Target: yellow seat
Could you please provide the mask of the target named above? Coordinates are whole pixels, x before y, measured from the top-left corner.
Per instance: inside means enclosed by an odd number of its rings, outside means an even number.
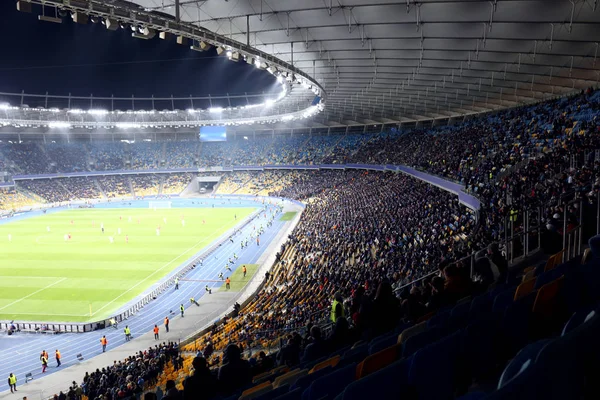
[[[533,278],[521,283],[517,288],[515,292],[514,299],[514,301],[524,297],[529,294],[533,292],[536,280],[535,276]]]
[[[313,373],[321,369],[325,368],[329,366],[334,367],[338,364],[341,358],[339,354],[327,360],[321,362],[315,365],[309,372],[309,374]]]
[[[260,384],[249,389],[245,390],[239,398],[239,400],[249,400],[257,397],[272,390],[273,388],[272,383],[267,381]]]
[[[277,377],[273,383],[273,388],[277,388],[286,384],[288,384],[291,386],[299,379],[304,376],[308,375],[308,369],[297,370],[291,371],[286,374]]]

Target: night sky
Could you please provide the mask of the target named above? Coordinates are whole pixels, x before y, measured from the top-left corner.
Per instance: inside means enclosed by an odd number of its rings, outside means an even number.
[[[0,0],[0,92],[50,93],[58,95],[107,96],[135,97],[146,96],[194,96],[258,92],[276,87],[274,78],[265,71],[260,71],[242,61],[235,63],[223,56],[218,57],[214,49],[201,53],[190,50],[189,46],[180,46],[174,41],[162,41],[157,36],[151,40],[132,39],[130,28],[110,32],[101,23],[82,25],[74,24],[70,17],[65,17],[62,24],[38,21],[37,17],[41,12],[41,7],[33,4],[33,12],[29,14],[17,11],[15,0]],[[54,17],[54,9],[47,8],[46,14]]]

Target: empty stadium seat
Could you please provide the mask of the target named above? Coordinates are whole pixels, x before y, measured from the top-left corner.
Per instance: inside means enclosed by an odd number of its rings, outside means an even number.
[[[334,371],[312,382],[312,383],[304,392],[302,396],[302,400],[332,399],[338,394],[343,391],[345,387],[355,380],[356,370],[356,363],[352,363],[346,366],[338,368]]]
[[[402,348],[402,344],[395,344],[374,354],[367,356],[362,362],[358,364],[356,371],[356,378],[360,379],[394,362],[398,358]]]
[[[392,333],[378,337],[372,340],[369,345],[369,354],[373,354],[397,343],[397,332],[392,332]]]
[[[515,292],[514,298],[513,300],[515,301],[531,293],[534,289],[535,284],[536,280],[537,279],[533,278],[529,280],[521,283],[517,288]]]
[[[412,361],[412,356],[395,362],[367,376],[348,385],[340,395],[335,400],[363,400],[369,398],[375,397],[379,399],[403,399],[411,393],[411,389],[408,384],[408,380],[409,372]]]
[[[330,358],[317,364],[311,369],[309,373],[311,374],[324,368],[329,367],[335,367],[339,362],[341,358],[338,354],[335,356]]]
[[[368,354],[368,344],[365,343],[358,346],[347,351],[342,357],[342,362],[346,364],[363,360]]]
[[[265,393],[271,391],[273,387],[270,382],[264,382],[260,384],[250,388],[242,392],[242,394],[239,398],[239,400],[250,400],[256,398]]]
[[[455,364],[461,347],[461,331],[457,331],[421,349],[414,354],[410,368],[409,377],[409,383],[415,386],[419,399],[436,399],[440,400],[453,398],[454,392],[458,372]]]

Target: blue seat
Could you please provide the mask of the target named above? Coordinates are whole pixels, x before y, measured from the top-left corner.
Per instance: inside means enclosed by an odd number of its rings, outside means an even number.
[[[420,349],[440,339],[443,335],[443,331],[439,328],[434,327],[416,335],[410,337],[404,342],[402,350],[402,357],[406,358],[412,355]]]
[[[285,384],[261,395],[257,397],[254,398],[254,400],[272,400],[279,396],[283,395],[289,392],[290,387],[289,384]]]
[[[478,400],[483,399],[486,397],[486,393],[485,392],[481,392],[478,391],[474,392],[470,392],[456,399],[459,400]]]
[[[471,307],[472,301],[458,304],[451,310],[449,322],[450,329],[459,329],[465,326],[468,320]]]
[[[505,355],[509,357],[517,351],[525,346],[528,341],[530,329],[530,320],[532,307],[535,300],[536,292],[533,292],[512,303],[506,310],[502,321],[503,341]]]
[[[536,277],[542,274],[544,271],[546,265],[546,261],[542,261],[535,267],[534,274]]]
[[[412,358],[407,358],[395,362],[380,370],[350,384],[338,397],[341,400],[362,400],[375,397],[379,399],[397,399],[404,398],[407,393],[410,389],[408,385],[408,377]]]
[[[497,322],[491,318],[476,321],[468,325],[465,330],[463,339],[464,359],[466,369],[465,372],[466,376],[465,381],[470,381],[471,379],[478,380],[492,375],[495,368],[497,356],[496,351]]]
[[[476,297],[472,300],[469,312],[469,320],[472,321],[476,320],[481,315],[491,312],[492,300],[487,292]]]
[[[449,399],[453,399],[454,390],[458,374],[457,361],[457,357],[460,352],[462,331],[457,331],[418,351],[414,354],[411,365],[409,375],[409,383],[415,387],[419,399],[436,399],[440,400]]]
[[[342,357],[341,360],[342,363],[346,364],[354,362],[359,362],[363,360],[368,354],[368,345],[369,344],[365,343],[360,345],[345,352]]]
[[[571,318],[567,322],[564,327],[562,332],[562,336],[566,335],[580,326],[585,322],[595,316],[597,312],[593,308],[590,309],[579,311],[573,314]]]
[[[508,306],[511,305],[514,299],[515,289],[509,288],[496,295],[493,301],[492,306],[492,312],[494,313],[503,314]]]
[[[306,389],[302,395],[302,400],[309,400],[332,399],[344,390],[345,387],[355,380],[356,372],[356,363],[353,363],[346,366],[339,368],[332,372],[313,381],[311,385]]]
[[[368,351],[369,355],[371,355],[379,351],[389,347],[397,343],[398,336],[394,331],[390,334],[384,335],[378,337],[374,339],[370,342]]]
[[[577,315],[577,322],[571,318],[571,328],[567,330],[563,329],[563,335],[549,342],[539,353],[536,359],[536,366],[539,370],[539,385],[543,395],[547,398],[598,398],[598,393],[593,394],[583,392],[590,389],[597,390],[597,384],[593,383],[586,389],[585,382],[591,383],[597,380],[598,361],[600,357],[600,344],[598,340],[600,333],[600,314],[596,311],[591,311],[583,318]]]
[[[500,379],[497,390],[485,398],[485,400],[524,400],[537,399],[538,387],[534,384],[536,372],[533,366],[538,353],[546,345],[547,341],[541,341],[528,346],[522,349],[510,363],[506,367]]]
[[[437,314],[430,318],[427,322],[427,327],[430,328],[444,325],[448,320],[450,316],[450,310],[446,310],[444,311],[438,311]]]
[[[543,273],[536,278],[536,281],[534,286],[534,290],[537,290],[544,285],[553,281],[558,278],[562,274],[562,270],[557,267],[557,268],[551,270]],[[563,265],[565,264],[560,264]]]
[[[525,370],[528,369],[532,369],[536,359],[542,348],[550,342],[547,338],[528,345],[518,352],[517,354],[509,363],[505,368],[501,376],[497,387],[500,388],[506,385],[514,378]]]
[[[332,372],[332,366],[328,366],[312,373],[301,377],[290,387],[290,392],[298,388],[302,389],[302,391],[310,386],[311,383],[315,380]]]
[[[302,389],[298,388],[299,389],[292,390],[287,393],[281,395],[277,397],[273,398],[273,400],[301,400],[303,391]]]

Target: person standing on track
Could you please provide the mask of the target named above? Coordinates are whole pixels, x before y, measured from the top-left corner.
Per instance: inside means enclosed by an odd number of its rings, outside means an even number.
[[[100,341],[102,348],[103,353],[105,352],[107,344],[108,344],[108,342],[105,336],[103,336],[100,340]]]
[[[55,357],[57,364],[57,368],[61,366],[61,354],[57,348],[55,351]]]
[[[184,306],[182,303],[180,306],[181,317],[184,317]]]
[[[154,329],[153,327],[154,336],[155,340],[159,340],[159,329],[157,325],[155,323]]]
[[[245,278],[247,273],[247,269],[245,265],[242,266],[243,277]]]
[[[16,385],[17,381],[17,380],[16,376],[12,373],[11,372],[8,378],[8,383],[12,394],[13,393],[17,391]]]
[[[42,364],[42,373],[45,373],[48,365],[48,360],[47,356],[43,356],[41,360]]]
[[[169,331],[169,319],[167,315],[164,320],[164,324],[167,334]]]
[[[229,277],[227,277],[225,281],[226,285],[226,289],[228,290],[230,289],[230,285],[231,281]]]
[[[175,279],[175,290],[178,290],[179,288],[179,280],[177,276]]]
[[[124,332],[126,339],[126,341],[130,341],[131,339],[131,333],[130,328],[126,325],[125,329],[124,327]]]

